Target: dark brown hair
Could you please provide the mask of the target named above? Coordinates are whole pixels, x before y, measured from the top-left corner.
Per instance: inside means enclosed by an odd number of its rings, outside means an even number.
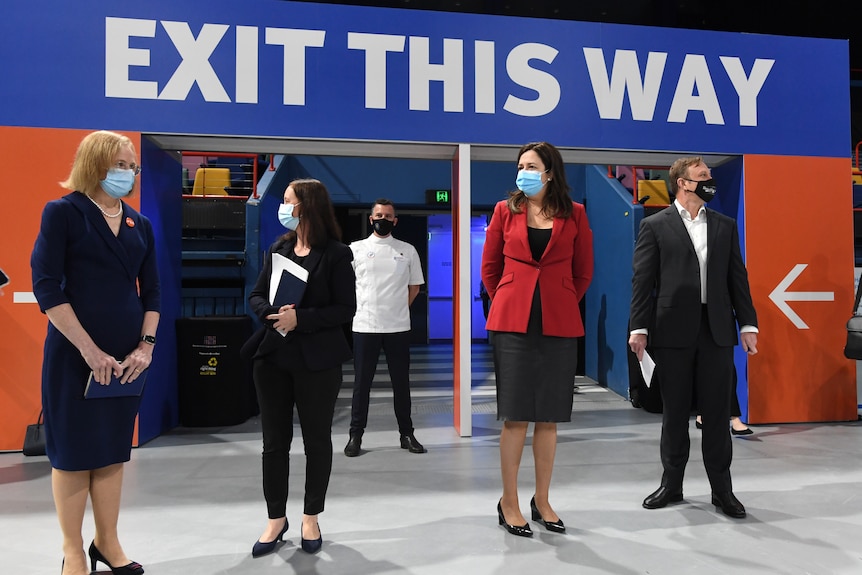
[[[334,213],[334,208],[327,190],[323,183],[315,179],[297,179],[290,182],[289,187],[292,187],[300,204],[299,215],[307,243],[311,248],[323,248],[330,239],[341,240],[342,233]],[[283,241],[295,239],[296,231],[290,231],[279,239]]]
[[[519,162],[523,154],[532,150],[537,154],[546,168],[549,179],[546,184],[545,193],[542,202],[542,212],[548,217],[555,217],[568,218],[572,212],[572,201],[569,195],[570,189],[566,181],[564,163],[561,155],[555,146],[547,142],[534,142],[523,145],[518,153],[516,162]],[[519,214],[527,197],[521,190],[516,190],[509,193],[507,204],[511,212]]]
[[[386,198],[377,198],[371,206],[372,214],[375,206],[378,205],[386,206],[387,205],[392,206],[394,212],[397,216],[397,210],[393,202]]]

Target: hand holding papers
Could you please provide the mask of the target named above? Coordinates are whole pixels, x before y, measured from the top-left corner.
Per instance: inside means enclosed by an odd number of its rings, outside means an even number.
[[[646,350],[644,349],[642,357],[639,361],[640,367],[646,386],[650,387],[656,364]]]
[[[308,271],[289,259],[277,253],[272,253],[272,272],[270,278],[269,300],[270,304],[279,308],[285,305],[297,305],[301,302],[307,283]],[[283,336],[287,335],[287,331],[277,330]]]

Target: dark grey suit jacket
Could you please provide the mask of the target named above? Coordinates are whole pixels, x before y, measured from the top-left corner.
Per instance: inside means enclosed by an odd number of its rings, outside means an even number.
[[[648,328],[648,344],[652,347],[681,348],[693,345],[700,328],[701,306],[700,267],[688,232],[675,205],[642,220],[634,253],[631,310],[631,329]],[[757,319],[750,293],[747,272],[741,256],[736,220],[707,208],[707,302],[709,323],[714,341],[720,346],[733,346],[738,343],[737,326],[750,325],[757,327]]]

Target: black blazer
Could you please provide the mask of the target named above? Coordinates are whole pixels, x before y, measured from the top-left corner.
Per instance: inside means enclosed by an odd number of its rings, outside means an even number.
[[[631,329],[649,328],[648,344],[653,347],[689,347],[695,340],[700,327],[701,307],[700,267],[689,235],[675,204],[658,213],[642,220],[633,258],[632,298],[631,303]],[[757,317],[751,298],[747,273],[741,254],[736,220],[707,208],[707,302],[709,322],[714,341],[721,346],[733,346],[738,343],[737,326],[749,325],[757,327]]]
[[[274,321],[265,319],[267,315],[277,313],[278,308],[269,304],[269,286],[272,267],[272,253],[276,252],[286,257],[294,251],[295,241],[278,240],[271,248],[265,259],[262,270],[249,297],[250,306],[264,325],[248,342],[246,349],[251,348],[253,358],[262,358],[272,354],[288,352],[287,346],[297,346],[309,370],[316,371],[339,366],[353,356],[343,326],[351,321],[356,309],[355,278],[352,262],[353,256],[349,247],[335,240],[330,240],[324,248],[313,248],[301,265],[309,271],[307,284],[301,303],[296,307],[297,327],[285,337],[273,329]]]

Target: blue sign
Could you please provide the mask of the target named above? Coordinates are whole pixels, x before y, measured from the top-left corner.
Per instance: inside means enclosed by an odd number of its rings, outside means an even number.
[[[162,0],[135,3],[83,0],[73,6],[59,0],[5,2],[0,20],[0,59],[2,66],[0,125],[124,130],[157,133],[444,142],[515,145],[532,140],[548,140],[561,147],[845,157],[850,144],[848,41],[714,32],[265,0],[245,1],[219,0],[197,3]]]

